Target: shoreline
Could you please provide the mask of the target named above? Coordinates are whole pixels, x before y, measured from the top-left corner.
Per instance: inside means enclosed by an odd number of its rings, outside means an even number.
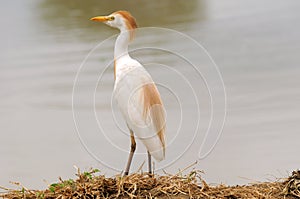
[[[242,198],[272,198],[277,199],[281,198],[292,199],[300,198],[300,170],[293,172],[288,178],[279,180],[274,182],[264,182],[245,185],[240,185],[230,186],[222,184],[214,186],[208,185],[201,177],[202,172],[197,170],[193,170],[185,176],[181,173],[173,175],[168,174],[164,175],[150,175],[146,173],[135,173],[124,177],[117,175],[111,178],[107,178],[103,175],[98,175],[99,170],[96,169],[81,173],[78,169],[77,179],[64,180],[59,177],[59,182],[51,184],[46,190],[31,190],[21,186],[19,190],[13,190],[0,187],[8,192],[0,194],[0,198],[6,198],[11,199],[24,198],[31,199],[36,198],[43,199],[66,198],[227,198],[231,199]]]

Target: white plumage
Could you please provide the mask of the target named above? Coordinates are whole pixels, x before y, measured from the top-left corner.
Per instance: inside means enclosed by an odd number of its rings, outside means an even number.
[[[125,71],[118,71],[118,62],[117,65],[117,72],[114,90],[114,97],[122,114],[125,119],[128,126],[134,133],[143,143],[152,156],[157,160],[160,161],[164,159],[164,148],[163,144],[157,135],[158,132],[164,128],[164,121],[160,124],[155,123],[153,118],[156,112],[160,114],[164,117],[164,111],[162,105],[159,104],[151,106],[146,116],[144,110],[145,105],[144,94],[144,86],[154,85],[152,78],[149,74],[138,62],[132,60],[128,63],[131,63],[130,68]],[[132,59],[128,57],[126,60]],[[121,75],[117,76],[119,72]]]
[[[115,64],[114,68],[115,74],[114,97],[130,131],[131,137],[131,149],[127,165],[125,171],[125,175],[128,174],[130,166],[135,149],[135,136],[140,139],[145,146],[148,152],[148,161],[149,171],[151,174],[151,155],[158,161],[164,160],[165,154],[165,142],[164,138],[165,128],[165,114],[164,109],[160,95],[150,75],[140,63],[134,59],[131,58],[128,53],[128,44],[133,38],[134,34],[134,30],[137,26],[134,18],[127,11],[117,11],[108,16],[95,17],[90,20],[105,22],[107,25],[120,29],[120,34],[115,42],[114,58]]]

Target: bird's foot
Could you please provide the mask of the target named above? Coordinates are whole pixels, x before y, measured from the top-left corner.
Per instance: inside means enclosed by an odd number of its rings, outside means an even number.
[[[123,177],[128,176],[129,172],[124,172]]]

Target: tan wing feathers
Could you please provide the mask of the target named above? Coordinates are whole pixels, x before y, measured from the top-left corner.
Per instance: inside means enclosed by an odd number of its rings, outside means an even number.
[[[165,154],[165,141],[164,137],[165,127],[165,119],[163,105],[158,91],[154,83],[150,83],[143,86],[143,97],[144,107],[143,114],[145,118],[150,114],[153,123],[158,131],[157,134],[163,146],[163,151]],[[160,107],[156,107],[157,104]]]

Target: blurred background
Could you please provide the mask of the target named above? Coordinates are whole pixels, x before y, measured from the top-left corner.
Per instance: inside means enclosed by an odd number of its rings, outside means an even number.
[[[74,79],[81,63],[91,49],[102,41],[118,32],[101,24],[88,21],[90,17],[107,14],[117,10],[129,10],[135,17],[140,27],[161,27],[174,29],[192,37],[206,48],[217,64],[224,80],[227,96],[227,116],[222,136],[211,154],[195,166],[205,172],[204,178],[210,183],[247,183],[257,180],[267,180],[285,176],[300,165],[299,153],[300,127],[300,25],[300,2],[296,0],[279,1],[269,0],[226,1],[206,0],[188,0],[142,1],[92,0],[88,1],[72,0],[64,1],[54,0],[2,1],[1,7],[0,56],[0,121],[1,133],[0,156],[0,185],[10,187],[9,181],[19,181],[29,188],[44,188],[60,176],[64,178],[75,178],[73,164],[84,170],[94,166],[110,176],[113,172],[104,167],[85,150],[80,141],[75,129],[72,113],[72,92]],[[171,171],[185,167],[193,162],[196,151],[188,150],[184,161],[173,164]],[[108,53],[99,55],[95,67],[101,67],[101,61],[111,60],[114,42],[108,42],[104,47]],[[112,68],[111,77],[105,80],[107,85],[102,92],[107,95],[111,94],[113,86]],[[117,160],[117,164],[125,165],[127,156],[111,153],[108,155]],[[104,113],[110,110],[110,102],[104,101],[97,106],[97,111]],[[91,68],[82,75],[88,80],[97,69]],[[161,45],[184,45],[167,42],[169,38],[160,38]],[[106,140],[95,141],[95,147],[101,148]],[[160,74],[158,70],[150,71],[155,80]],[[156,56],[155,52],[148,52],[146,56]],[[189,46],[185,46],[188,53],[193,53]],[[172,60],[165,59],[165,63],[172,65]],[[83,105],[79,108],[83,111],[88,108]],[[108,127],[114,121],[108,121]],[[112,130],[117,136],[118,131]],[[101,150],[107,153],[108,149]]]

